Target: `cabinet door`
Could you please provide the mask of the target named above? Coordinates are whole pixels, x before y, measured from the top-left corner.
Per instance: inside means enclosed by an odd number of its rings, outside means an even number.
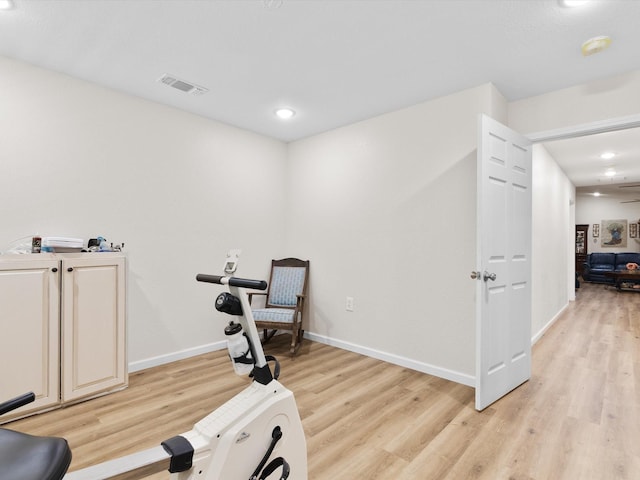
[[[3,422],[35,411],[54,407],[59,404],[59,284],[58,261],[53,259],[41,259],[36,256],[0,259],[0,327],[2,331],[0,335],[0,400],[7,400],[15,396],[32,391],[36,396],[36,401],[1,417]]]
[[[125,327],[125,260],[123,256],[97,253],[77,258],[62,258],[62,403],[96,395],[125,386],[127,382]]]

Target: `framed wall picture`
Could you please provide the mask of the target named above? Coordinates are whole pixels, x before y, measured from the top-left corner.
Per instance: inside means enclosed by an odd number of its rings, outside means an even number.
[[[629,226],[629,237],[632,238],[637,238],[638,234],[638,224],[634,223],[630,223]]]
[[[627,219],[617,219],[615,220],[602,220],[602,228],[601,247],[606,248],[608,247],[627,248]]]
[[[599,237],[600,225],[598,224],[593,224],[593,227],[592,232],[593,237]]]

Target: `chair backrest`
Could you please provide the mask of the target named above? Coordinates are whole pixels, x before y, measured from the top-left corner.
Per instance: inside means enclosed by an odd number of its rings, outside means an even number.
[[[302,295],[306,294],[308,273],[309,269],[309,261],[305,261],[295,258],[288,258],[280,260],[272,260],[272,265],[268,291],[267,296],[267,307],[295,307],[297,302],[297,295]]]

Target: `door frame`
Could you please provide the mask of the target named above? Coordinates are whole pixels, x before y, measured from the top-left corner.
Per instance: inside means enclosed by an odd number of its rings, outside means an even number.
[[[620,117],[604,120],[600,120],[577,125],[569,127],[565,127],[526,134],[522,134],[535,144],[558,140],[574,138],[608,132],[636,128],[640,127],[640,113],[628,116]]]

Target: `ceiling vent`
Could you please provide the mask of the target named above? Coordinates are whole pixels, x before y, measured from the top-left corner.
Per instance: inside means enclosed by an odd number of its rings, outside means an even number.
[[[164,84],[181,91],[196,96],[202,95],[208,92],[208,89],[183,80],[177,78],[176,76],[168,74],[163,74],[157,81]]]

